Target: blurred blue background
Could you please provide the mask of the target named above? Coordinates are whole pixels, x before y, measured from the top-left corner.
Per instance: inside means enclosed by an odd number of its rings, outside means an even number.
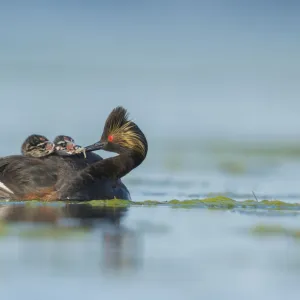
[[[194,139],[226,137],[231,139],[252,138],[299,138],[300,128],[299,107],[300,44],[299,35],[299,3],[294,1],[149,1],[1,1],[0,12],[0,71],[1,125],[1,156],[19,152],[19,145],[26,135],[37,132],[52,138],[61,133],[72,135],[81,144],[95,142],[101,134],[104,121],[111,109],[119,104],[125,106],[150,140],[183,137]]]

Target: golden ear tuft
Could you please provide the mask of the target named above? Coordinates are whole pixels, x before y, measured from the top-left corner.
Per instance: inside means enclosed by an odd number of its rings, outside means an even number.
[[[109,115],[105,123],[103,135],[107,137],[109,134],[113,133],[127,123],[130,122],[129,118],[129,115],[126,109],[120,106],[116,107],[116,109],[115,107]]]
[[[125,148],[134,149],[142,155],[146,155],[147,151],[147,143],[146,139],[144,135],[141,131],[136,124],[129,119],[129,115],[126,109],[120,106],[119,106],[112,110],[112,111],[109,115],[105,123],[105,125],[101,140],[113,142],[114,141],[121,146]]]

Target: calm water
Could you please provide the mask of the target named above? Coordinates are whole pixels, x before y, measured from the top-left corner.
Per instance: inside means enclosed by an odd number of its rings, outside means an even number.
[[[136,299],[163,299],[170,297],[177,299],[198,299],[202,297],[213,299],[254,299],[281,299],[285,296],[296,300],[299,292],[300,255],[300,242],[286,237],[256,237],[248,231],[258,223],[271,224],[282,224],[289,227],[298,226],[299,216],[259,216],[255,214],[244,214],[231,211],[211,211],[199,209],[173,209],[169,207],[157,208],[134,207],[125,212],[121,212],[117,209],[104,211],[99,208],[71,207],[25,208],[21,206],[3,205],[0,210],[2,219],[6,220],[6,225],[1,224],[1,244],[0,251],[2,294],[7,299],[18,299],[22,297],[36,299],[68,298],[77,299],[84,297],[97,300],[99,295],[114,299],[120,297]]]

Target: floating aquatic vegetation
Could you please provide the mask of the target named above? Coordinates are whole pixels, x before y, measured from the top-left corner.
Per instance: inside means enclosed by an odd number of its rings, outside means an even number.
[[[281,225],[269,225],[259,224],[250,229],[250,232],[255,235],[260,236],[278,236],[291,237],[296,239],[300,239],[300,229],[290,228],[284,227]]]
[[[125,207],[129,206],[131,202],[127,200],[117,199],[113,199],[109,200],[95,200],[80,202],[76,202],[74,203],[85,204],[89,204],[93,206],[108,207]]]
[[[278,200],[263,200],[259,201],[255,200],[251,200],[237,201],[231,198],[220,195],[215,196],[201,199],[197,199],[181,200],[174,199],[167,201],[150,200],[140,201],[132,201],[119,199],[103,200],[95,200],[79,202],[73,202],[71,201],[67,202],[63,201],[49,202],[36,201],[38,200],[30,201],[18,202],[19,204],[23,203],[27,206],[38,206],[42,205],[49,206],[58,206],[63,207],[66,203],[71,204],[81,204],[90,205],[96,207],[119,207],[142,206],[165,206],[182,208],[191,207],[203,208],[222,209],[234,209],[239,208],[246,209],[281,210],[289,210],[300,211],[300,203],[290,203]],[[7,202],[4,204],[7,205]]]
[[[162,202],[154,200],[149,200],[138,202],[123,200],[116,199],[110,200],[96,200],[84,202],[85,204],[89,204],[97,206],[110,206],[114,207],[123,206],[121,207],[130,206],[159,206],[161,205],[173,207],[191,207],[229,209],[239,208],[250,209],[257,209],[280,210],[300,210],[300,203],[289,203],[278,200],[267,200],[257,201],[253,200],[237,201],[227,197],[221,196],[217,196],[201,199],[179,200],[174,199],[169,201],[164,201]]]

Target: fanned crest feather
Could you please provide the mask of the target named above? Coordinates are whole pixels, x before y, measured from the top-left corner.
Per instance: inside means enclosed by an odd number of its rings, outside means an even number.
[[[143,134],[136,124],[129,119],[129,115],[126,109],[120,106],[119,106],[112,110],[106,121],[103,133],[101,139],[102,141],[107,140],[108,136],[111,135],[114,137],[114,141],[120,145],[128,148],[133,149],[145,157],[147,150],[147,143],[145,138]]]

